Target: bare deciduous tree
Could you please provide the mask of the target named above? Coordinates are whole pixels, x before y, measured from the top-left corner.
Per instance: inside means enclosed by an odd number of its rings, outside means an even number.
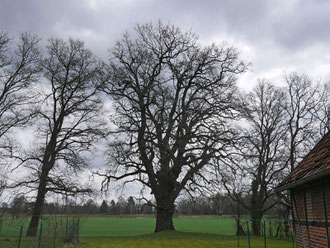
[[[244,160],[241,161],[240,166],[244,168],[242,170],[246,175],[246,182],[251,184],[249,188],[251,200],[250,205],[245,205],[250,211],[253,222],[253,232],[256,236],[260,234],[260,222],[265,212],[274,206],[274,202],[269,205],[269,200],[274,194],[274,188],[283,177],[281,173],[286,167],[285,158],[286,129],[285,96],[283,91],[267,82],[261,81],[253,91],[246,96],[242,110],[242,116],[248,124],[241,142],[241,150]]]
[[[284,175],[289,175],[299,163],[314,146],[323,134],[321,130],[325,127],[322,122],[326,116],[324,110],[326,91],[322,91],[321,85],[313,80],[307,75],[303,74],[301,75],[293,71],[292,73],[286,74],[284,78],[286,85],[284,89],[286,96],[285,112],[286,112],[287,137],[286,148],[286,168],[283,172]],[[290,198],[287,192],[282,192],[278,194],[280,200],[279,202],[282,206],[278,205],[277,208],[278,212],[282,215],[281,218],[288,219],[292,208]],[[289,234],[289,223],[285,220],[285,231],[288,236]]]
[[[117,114],[114,123],[118,126],[119,137],[110,143],[109,152],[111,166],[107,174],[105,183],[114,180],[138,181],[145,187],[150,188],[155,198],[157,214],[155,232],[174,228],[172,218],[174,211],[174,202],[182,190],[191,190],[210,182],[207,175],[209,169],[216,164],[211,161],[224,155],[232,137],[232,130],[229,124],[234,115],[234,96],[237,89],[235,85],[237,75],[242,73],[247,69],[246,64],[239,60],[236,49],[225,45],[201,47],[196,36],[190,32],[182,32],[179,28],[158,24],[137,25],[136,30],[137,39],[132,40],[126,35],[116,46],[112,52],[113,58],[110,65],[110,71],[111,79],[104,89],[114,101]]]
[[[32,213],[32,218],[27,233],[30,237],[36,235],[39,219],[46,195],[49,192],[64,194],[73,194],[90,192],[89,188],[79,186],[72,176],[88,166],[85,154],[92,148],[92,143],[102,136],[105,127],[101,116],[102,102],[97,94],[100,83],[103,66],[93,55],[90,51],[85,48],[83,42],[71,40],[67,42],[51,38],[47,47],[48,54],[42,62],[44,77],[40,83],[39,106],[37,110],[35,136],[38,137],[33,149],[27,153],[27,157],[21,157],[22,163],[30,173],[29,177],[22,180],[15,186],[23,186],[37,191],[36,199]]]
[[[283,172],[284,176],[293,171],[296,166],[314,145],[319,137],[316,123],[320,122],[317,119],[322,101],[320,86],[319,84],[314,82],[308,75],[300,75],[295,72],[284,75],[286,86],[283,88],[286,95],[286,102],[285,106],[287,131],[286,132],[287,142],[285,143],[286,149],[286,168]],[[288,219],[291,209],[291,201],[289,195],[285,192],[283,192],[278,195],[281,201],[279,202],[283,205],[277,208],[282,215],[281,218]],[[286,222],[286,233],[289,233],[289,226]]]

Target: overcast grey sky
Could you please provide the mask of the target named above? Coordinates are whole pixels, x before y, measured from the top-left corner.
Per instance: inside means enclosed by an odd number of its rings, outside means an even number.
[[[51,37],[56,37],[66,39],[70,37],[84,40],[87,46],[98,56],[104,59],[108,59],[108,51],[123,34],[126,30],[130,31],[137,23],[154,22],[160,20],[165,23],[173,24],[183,29],[191,29],[198,35],[203,44],[219,43],[226,41],[240,50],[242,59],[252,63],[251,70],[239,79],[239,85],[247,90],[254,86],[259,78],[267,78],[280,85],[283,73],[295,70],[301,73],[305,73],[323,82],[330,82],[330,0],[164,0],[42,0],[0,0],[0,28],[6,31],[13,37],[24,30],[38,35],[45,40]],[[135,193],[136,188],[132,187],[126,192],[127,196]]]
[[[130,31],[137,23],[154,22],[158,20],[175,25],[184,29],[191,29],[199,35],[201,42],[205,44],[227,42],[231,45],[238,47],[244,60],[252,63],[251,71],[242,77],[239,82],[240,86],[248,89],[255,85],[257,78],[267,78],[280,84],[282,73],[294,70],[308,74],[322,81],[330,81],[330,0],[197,0],[55,0],[1,0],[0,11],[0,28],[9,32],[12,37],[23,31],[29,31],[38,35],[45,39],[52,37],[66,38],[70,37],[84,40],[87,46],[100,57],[107,59],[107,49],[111,48],[126,30]]]

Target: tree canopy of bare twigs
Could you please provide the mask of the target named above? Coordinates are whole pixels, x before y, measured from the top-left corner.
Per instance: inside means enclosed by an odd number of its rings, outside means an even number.
[[[199,45],[196,35],[159,22],[156,26],[152,24],[138,25],[135,30],[136,39],[130,39],[128,34],[124,35],[123,39],[119,41],[113,50],[109,69],[110,79],[103,89],[115,102],[116,115],[114,122],[118,129],[118,136],[109,145],[110,166],[104,183],[108,183],[112,180],[138,181],[145,187],[150,189],[156,200],[157,217],[155,232],[174,228],[172,218],[174,211],[174,201],[183,190],[192,190],[209,183],[208,172],[213,165],[212,160],[224,156],[233,134],[230,122],[235,117],[235,93],[237,89],[235,84],[237,76],[247,70],[247,65],[239,59],[237,50],[224,44],[203,47]]]
[[[40,70],[39,62],[40,54],[38,46],[39,39],[35,36],[31,35],[27,33],[23,33],[19,36],[19,40],[15,43],[12,39],[9,38],[8,34],[0,30],[0,154],[1,158],[0,167],[0,196],[7,184],[7,174],[10,170],[10,161],[7,160],[11,157],[15,145],[13,137],[10,135],[15,127],[21,127],[26,124],[32,114],[28,105],[31,101],[33,97],[30,86],[38,77]]]
[[[306,75],[300,75],[296,73],[291,73],[286,75],[285,74],[286,89],[285,87],[286,97],[286,105],[285,109],[287,117],[288,135],[287,150],[289,153],[287,162],[289,170],[292,171],[301,160],[314,145],[320,137],[319,129],[316,124],[319,122],[317,118],[320,113],[325,96],[319,84],[314,82],[311,78]]]

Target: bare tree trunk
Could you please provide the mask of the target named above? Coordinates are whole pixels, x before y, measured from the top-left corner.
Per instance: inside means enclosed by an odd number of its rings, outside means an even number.
[[[167,195],[163,195],[156,197],[157,205],[156,221],[156,225],[155,232],[158,232],[168,230],[175,230],[173,223],[173,216],[175,208],[174,203],[170,196],[166,194]]]
[[[284,229],[285,235],[288,239],[290,236],[290,228],[289,219],[290,210],[289,206],[286,210],[288,211],[285,212],[284,219],[285,219],[284,222]]]
[[[256,219],[252,221],[252,230],[254,235],[259,236],[260,236],[260,231],[261,221],[257,219]]]
[[[260,231],[262,215],[261,215],[259,210],[257,209],[252,208],[251,219],[252,217],[252,230],[254,235],[259,236],[260,236]]]
[[[156,223],[156,227],[155,232],[158,232],[168,230],[175,230],[174,228],[173,221],[174,207],[165,208],[159,207],[157,209]]]
[[[264,194],[263,196],[262,191],[263,190],[260,185],[260,180],[260,178],[256,178],[252,183],[252,188],[251,207],[251,208],[252,230],[254,235],[259,236],[260,234],[260,230],[262,215],[262,202],[264,198]],[[260,190],[259,187],[259,185],[260,186]]]
[[[237,226],[236,236],[245,236],[246,234],[246,233],[243,228],[241,223],[238,223]]]
[[[236,223],[237,228],[236,232],[236,236],[239,236],[246,235],[245,231],[244,230],[240,221],[241,213],[240,201],[239,200],[236,204],[236,212],[237,216],[234,216]],[[241,197],[241,194],[240,195]]]
[[[32,216],[27,232],[27,236],[36,236],[41,213],[45,198],[46,192],[46,176],[44,176],[39,179],[41,180],[39,186],[36,201],[33,209]]]

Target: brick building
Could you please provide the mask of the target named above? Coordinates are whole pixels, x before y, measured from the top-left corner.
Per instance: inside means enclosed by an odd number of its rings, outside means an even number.
[[[276,191],[290,190],[293,212],[293,219],[297,243],[297,247],[306,248],[330,247],[330,227],[329,223],[330,215],[330,138],[330,132],[328,132],[293,171],[290,175],[281,182]]]

